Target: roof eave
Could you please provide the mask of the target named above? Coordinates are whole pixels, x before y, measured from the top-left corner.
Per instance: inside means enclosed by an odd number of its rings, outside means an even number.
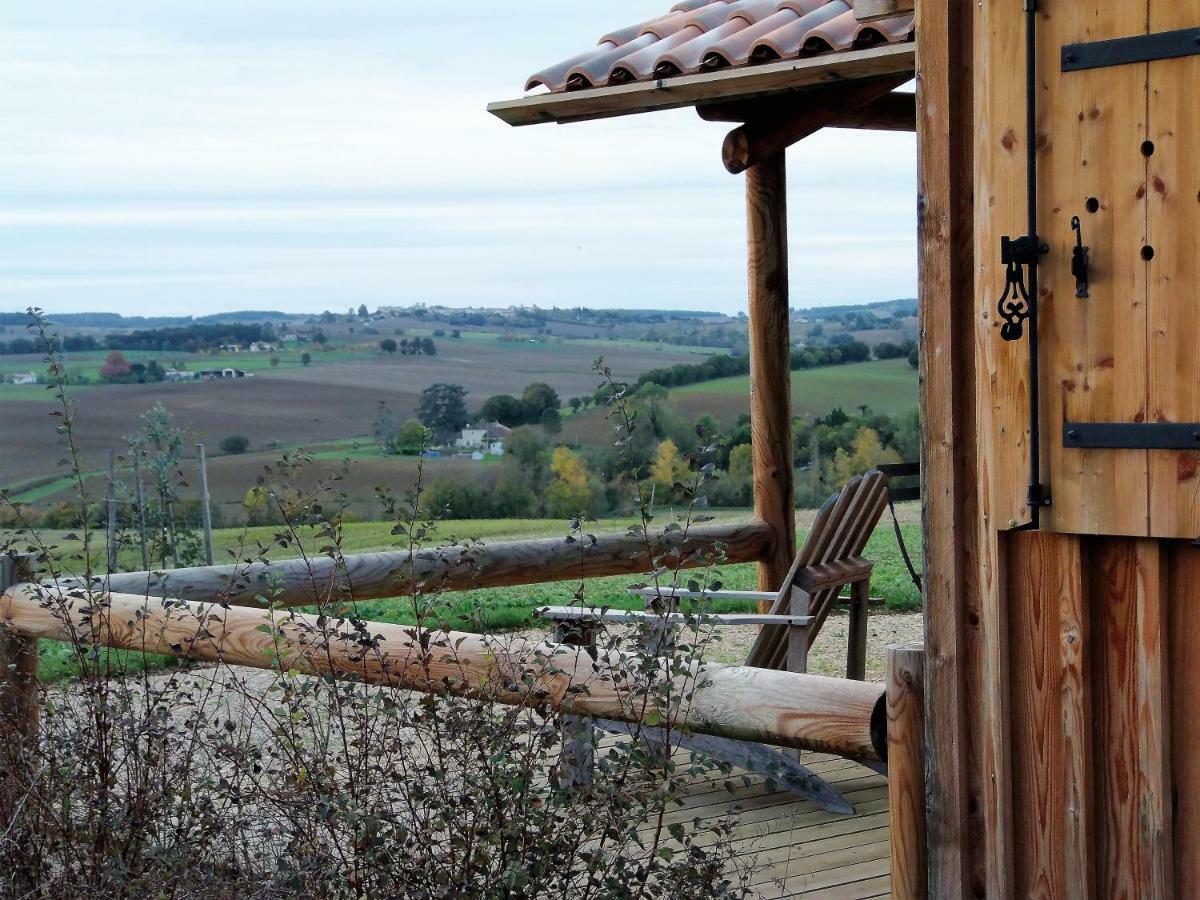
[[[562,124],[714,103],[741,100],[789,92],[820,84],[915,72],[915,43],[908,42],[832,53],[819,56],[644,82],[561,93],[552,93],[490,103],[487,110],[511,126],[551,123]]]

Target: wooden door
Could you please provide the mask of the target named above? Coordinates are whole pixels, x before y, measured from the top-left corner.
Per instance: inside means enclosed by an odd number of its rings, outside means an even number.
[[[1064,448],[1064,423],[1200,422],[1200,56],[1062,72],[1063,46],[1200,26],[1200,0],[1042,0],[1038,21],[1038,114],[1039,236],[1050,248],[1040,267],[1042,482],[1048,486],[1053,500],[1041,517],[1044,529],[1070,533],[1192,538],[1200,537],[1200,451]],[[976,76],[981,153],[977,176],[977,258],[980,262],[979,404],[986,497],[995,528],[1012,528],[1028,523],[1029,425],[1028,341],[1001,342],[995,306],[1005,283],[999,256],[999,236],[1025,232],[1024,36],[1021,4],[985,3]],[[1089,297],[1078,299],[1071,269],[1075,216],[1080,220],[1083,243],[1090,248]]]

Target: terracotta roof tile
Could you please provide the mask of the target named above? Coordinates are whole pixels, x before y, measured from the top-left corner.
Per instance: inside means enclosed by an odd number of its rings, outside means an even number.
[[[661,16],[605,34],[597,47],[542,70],[528,79],[526,90],[542,87],[558,92],[657,79],[698,72],[906,41],[912,38],[913,16],[899,16],[864,24],[854,19],[853,0],[682,0]]]

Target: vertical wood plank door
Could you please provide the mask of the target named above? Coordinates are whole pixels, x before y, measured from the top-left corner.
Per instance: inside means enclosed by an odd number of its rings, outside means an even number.
[[[1153,258],[1143,263],[1147,280],[1147,311],[1149,322],[1149,421],[1200,423],[1200,55],[1149,63],[1149,126],[1148,187],[1147,246],[1153,248]],[[1151,536],[1193,538],[1200,535],[1200,442],[1197,451],[1150,451]],[[1149,29],[1153,33],[1200,26],[1200,0],[1150,0]]]
[[[976,143],[974,253],[977,269],[977,368],[976,375],[980,494],[992,527],[1003,530],[1026,524],[1031,520],[1026,502],[1030,449],[1027,342],[1002,342],[997,306],[1005,285],[1005,268],[999,260],[1001,235],[1019,236],[1026,229],[1025,178],[1025,136],[1024,21],[1020,4],[981,3],[976,14],[974,84]]]
[[[1040,269],[1042,344],[1043,448],[1053,505],[1044,512],[1043,523],[1048,530],[1088,534],[1145,535],[1148,527],[1146,450],[1084,450],[1063,448],[1063,422],[1137,422],[1146,419],[1146,289],[1141,249],[1144,242],[1146,161],[1141,149],[1146,138],[1146,63],[1061,73],[1062,46],[1145,34],[1148,0],[1045,0],[1039,26],[1040,115],[1039,236],[1051,247]],[[1079,217],[1084,244],[1091,248],[1089,298],[1078,299],[1071,264],[1075,241],[1072,218]]]

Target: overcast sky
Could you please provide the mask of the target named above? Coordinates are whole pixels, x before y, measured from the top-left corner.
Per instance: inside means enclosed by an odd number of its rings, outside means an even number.
[[[669,0],[550,0],[430,2],[403,0],[5,0],[0,30],[0,311],[39,305],[53,312],[104,310],[134,315],[195,314],[247,308],[303,312],[391,304],[626,306],[737,311],[745,307],[743,179],[724,173],[719,146],[727,125],[701,122],[690,109],[583,124],[512,129],[485,113],[486,102],[518,96],[528,73],[592,45],[605,31],[660,13]],[[789,151],[793,305],[806,306],[915,296],[915,146],[913,136],[826,130]]]

